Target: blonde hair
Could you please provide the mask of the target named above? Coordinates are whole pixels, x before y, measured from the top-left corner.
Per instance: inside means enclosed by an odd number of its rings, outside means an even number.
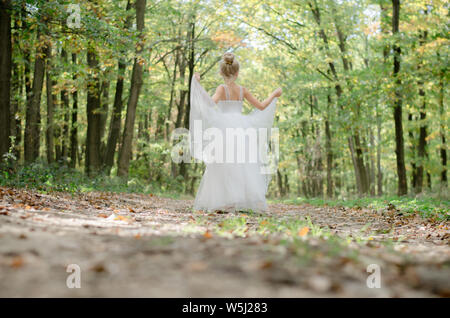
[[[224,78],[228,79],[233,77],[237,75],[240,66],[239,63],[232,52],[228,52],[223,55],[221,60],[220,63],[220,73]]]

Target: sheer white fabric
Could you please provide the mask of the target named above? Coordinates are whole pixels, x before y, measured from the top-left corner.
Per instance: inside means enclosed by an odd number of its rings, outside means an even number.
[[[268,145],[276,107],[276,98],[263,111],[256,109],[247,115],[242,114],[242,87],[240,100],[231,100],[219,101],[217,105],[197,80],[193,78],[191,83],[190,136],[190,146],[191,156],[206,163],[206,168],[198,189],[194,204],[194,209],[208,211],[220,210],[229,211],[249,210],[263,212],[267,210],[266,195],[270,176],[265,169],[268,165],[267,161]],[[238,131],[250,132],[245,137],[244,147],[233,137],[227,135],[227,131]],[[219,140],[218,147],[211,151],[211,144]],[[213,160],[204,153],[217,155]],[[217,134],[222,134],[223,140],[217,138]],[[250,136],[257,132],[256,140]],[[256,160],[249,159],[255,157],[255,148],[257,152]],[[226,88],[227,100],[230,94]],[[207,135],[215,137],[208,140]],[[223,156],[217,156],[222,152]],[[212,131],[213,135],[207,134]]]

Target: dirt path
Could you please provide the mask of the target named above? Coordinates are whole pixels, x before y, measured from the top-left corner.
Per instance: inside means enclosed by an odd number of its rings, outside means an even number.
[[[380,211],[273,204],[267,216],[194,213],[190,209],[192,202],[188,200],[177,200],[140,194],[91,193],[78,195],[59,193],[45,195],[31,190],[0,188],[0,297],[90,297],[318,297],[328,296],[349,297],[432,297],[441,296],[450,297],[450,268],[449,223],[430,223],[424,219],[400,216],[391,210]],[[308,216],[316,227],[331,234],[328,238],[310,233],[289,236],[290,231],[278,230],[276,222],[271,232],[260,233],[261,225],[270,222],[304,220]],[[81,288],[69,289],[66,284],[68,264],[77,264],[81,270]],[[380,266],[381,288],[367,288],[368,264]],[[235,219],[245,220],[241,227],[244,232],[220,230]]]

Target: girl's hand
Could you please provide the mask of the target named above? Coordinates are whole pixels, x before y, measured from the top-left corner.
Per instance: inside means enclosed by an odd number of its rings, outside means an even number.
[[[280,97],[282,93],[282,89],[281,88],[277,88],[273,93],[275,97]]]
[[[195,74],[194,72],[194,75],[198,82],[199,80],[200,82],[200,75],[197,71]]]

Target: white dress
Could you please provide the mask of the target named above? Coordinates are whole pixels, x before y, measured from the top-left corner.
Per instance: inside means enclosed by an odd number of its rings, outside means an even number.
[[[247,115],[242,114],[243,98],[243,90],[240,86],[240,100],[230,100],[228,87],[224,85],[227,99],[216,104],[194,77],[191,84],[191,103],[190,116],[191,156],[201,160],[206,163],[206,169],[199,186],[194,204],[194,210],[212,211],[217,210],[230,211],[251,210],[257,212],[263,212],[267,210],[266,196],[270,175],[273,171],[274,159],[269,164],[268,157],[268,148],[276,105],[276,99],[262,111],[257,109]],[[212,140],[204,137],[208,128],[212,128],[214,132],[223,134],[223,140],[217,144],[219,149],[223,152],[223,160],[208,161],[205,156],[207,145]],[[256,140],[251,138],[250,135],[244,135],[245,144],[238,143],[238,138],[227,136],[227,130],[235,128],[234,132],[245,131],[255,131],[257,136]],[[255,148],[258,153],[256,161],[251,159],[250,153],[255,152]],[[195,128],[194,124],[201,124],[201,129]],[[201,132],[203,144],[199,144]],[[271,163],[273,169],[267,169]],[[216,155],[221,152],[212,151]],[[232,157],[230,150],[235,153]],[[215,143],[220,138],[215,138]]]

